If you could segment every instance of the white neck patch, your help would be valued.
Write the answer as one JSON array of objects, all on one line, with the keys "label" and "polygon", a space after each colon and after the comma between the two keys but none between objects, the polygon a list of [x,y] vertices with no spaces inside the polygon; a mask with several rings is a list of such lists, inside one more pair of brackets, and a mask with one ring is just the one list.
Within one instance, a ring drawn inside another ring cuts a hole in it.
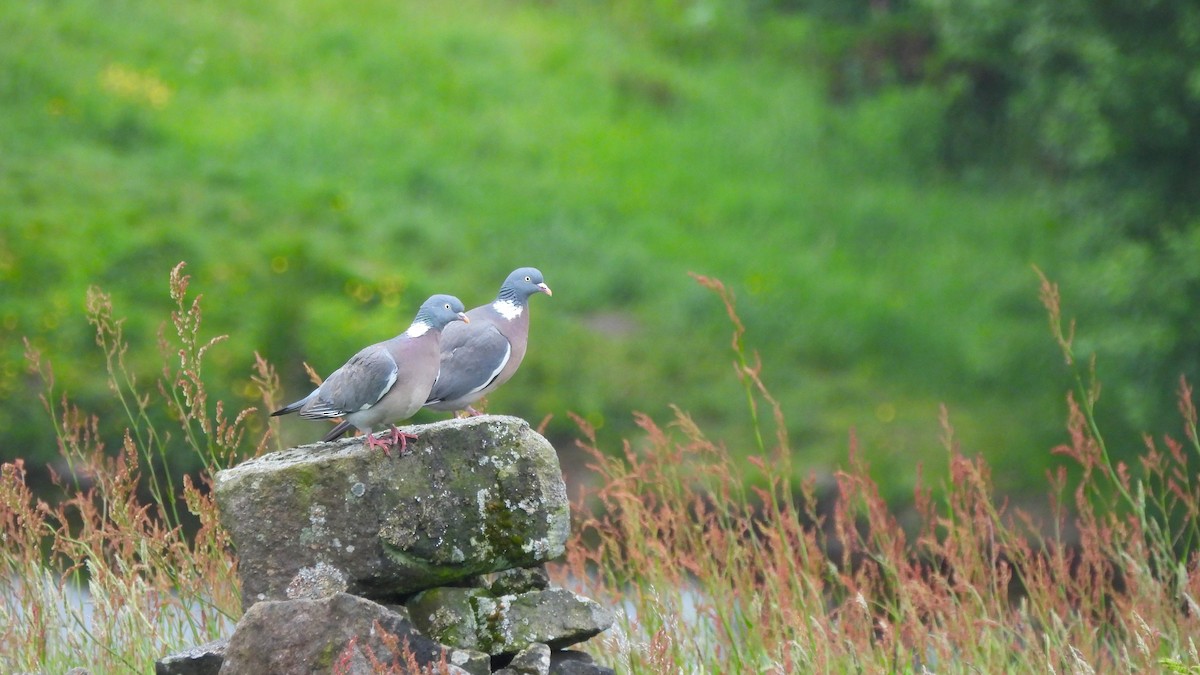
[{"label": "white neck patch", "polygon": [[510,321],[520,317],[523,311],[521,306],[509,300],[497,300],[492,304],[493,309],[505,319]]},{"label": "white neck patch", "polygon": [[412,338],[420,337],[426,333],[431,329],[431,325],[422,321],[417,321],[410,325],[410,326],[404,333],[405,336]]}]

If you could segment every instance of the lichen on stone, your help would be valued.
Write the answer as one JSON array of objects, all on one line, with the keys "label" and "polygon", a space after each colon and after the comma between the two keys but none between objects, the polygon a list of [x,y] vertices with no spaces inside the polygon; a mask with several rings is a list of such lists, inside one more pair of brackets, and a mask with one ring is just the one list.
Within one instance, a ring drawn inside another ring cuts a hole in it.
[{"label": "lichen on stone", "polygon": [[337,593],[347,591],[348,585],[345,573],[333,566],[322,561],[311,567],[302,567],[287,587],[286,593],[289,599],[319,599],[329,597]]},{"label": "lichen on stone", "polygon": [[324,559],[347,573],[352,593],[369,587],[397,594],[506,567],[534,564],[562,554],[569,528],[569,507],[556,454],[548,442],[518,418],[487,416],[408,428],[421,437],[413,454],[389,458],[354,439],[306,446],[257,458],[220,474],[215,484],[223,519],[238,549],[247,602],[261,594],[278,599],[298,570]]}]

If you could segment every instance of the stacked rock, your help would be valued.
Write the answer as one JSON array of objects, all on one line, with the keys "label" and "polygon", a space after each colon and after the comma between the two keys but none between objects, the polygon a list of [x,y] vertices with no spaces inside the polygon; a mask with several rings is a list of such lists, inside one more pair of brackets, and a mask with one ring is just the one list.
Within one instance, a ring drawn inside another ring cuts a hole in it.
[{"label": "stacked rock", "polygon": [[303,446],[257,458],[217,474],[214,488],[222,520],[237,548],[245,611],[230,639],[170,656],[155,664],[158,675],[410,672],[414,669],[456,673],[585,674],[612,673],[583,652],[564,649],[608,629],[613,615],[590,599],[550,585],[543,563],[563,555],[570,522],[565,486],[554,448],[521,418],[481,416],[407,428],[418,436],[402,457],[369,450],[358,438]]}]

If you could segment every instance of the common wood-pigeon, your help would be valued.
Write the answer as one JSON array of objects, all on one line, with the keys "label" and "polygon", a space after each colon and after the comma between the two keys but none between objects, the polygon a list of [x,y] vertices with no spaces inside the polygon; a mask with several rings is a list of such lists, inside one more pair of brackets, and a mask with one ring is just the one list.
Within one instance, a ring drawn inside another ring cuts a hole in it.
[{"label": "common wood-pigeon", "polygon": [[[398,440],[402,454],[408,438],[416,438],[398,431],[394,423],[407,419],[417,412],[426,401],[439,370],[440,338],[447,325],[469,321],[462,302],[454,296],[438,294],[432,296],[422,304],[411,325],[400,335],[362,349],[306,397],[274,412],[272,416],[298,412],[301,417],[309,419],[344,417],[322,440],[331,442],[353,427],[363,431],[369,448],[381,447],[387,455]],[[371,434],[373,427],[389,424],[392,432],[388,441],[378,440]]]},{"label": "common wood-pigeon", "polygon": [[446,327],[441,342],[441,371],[425,405],[431,409],[441,411],[467,410],[472,415],[479,414],[471,405],[509,380],[522,362],[527,349],[529,328],[529,297],[536,293],[553,294],[544,282],[542,273],[534,267],[522,267],[509,274],[493,302],[468,311],[469,324],[456,324]]}]

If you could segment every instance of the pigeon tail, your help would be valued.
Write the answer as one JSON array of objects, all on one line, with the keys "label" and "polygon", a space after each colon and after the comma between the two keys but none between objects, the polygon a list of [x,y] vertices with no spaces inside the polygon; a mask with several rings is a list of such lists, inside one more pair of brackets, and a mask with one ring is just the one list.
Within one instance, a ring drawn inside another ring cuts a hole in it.
[{"label": "pigeon tail", "polygon": [[296,412],[301,409],[308,399],[307,396],[306,398],[296,401],[271,413],[270,416],[279,416]]},{"label": "pigeon tail", "polygon": [[327,442],[335,440],[347,432],[353,426],[349,421],[343,420],[330,430],[322,439],[323,442]]}]

